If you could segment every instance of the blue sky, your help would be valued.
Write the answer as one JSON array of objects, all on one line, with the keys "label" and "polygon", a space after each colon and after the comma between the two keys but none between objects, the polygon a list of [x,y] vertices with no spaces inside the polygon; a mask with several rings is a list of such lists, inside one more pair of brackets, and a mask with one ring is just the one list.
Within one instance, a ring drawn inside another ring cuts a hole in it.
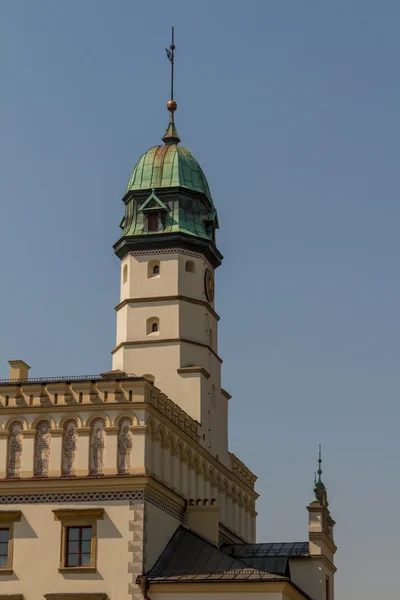
[{"label": "blue sky", "polygon": [[216,277],[224,387],[233,395],[230,405],[230,446],[259,476],[259,541],[301,540],[307,537],[307,504],[311,499],[318,444],[323,443],[324,471],[338,542],[336,598],[374,600],[397,587],[397,550],[399,527],[393,515],[399,500],[398,460],[400,445],[398,432],[400,374],[399,193],[400,86],[398,73],[400,6],[395,1],[277,2],[268,1],[138,2],[131,1],[3,0],[0,5],[1,236],[0,377],[8,377],[7,359],[22,358],[32,366],[31,376],[98,373],[110,369],[115,336],[115,307],[119,293],[119,263],[111,248],[119,234],[124,186],[138,157],[161,138],[168,120],[165,104],[169,97],[169,65],[164,53],[174,22],[177,47],[176,71],[177,127],[183,142],[194,154],[207,174],[220,219],[218,246],[226,258]]}]

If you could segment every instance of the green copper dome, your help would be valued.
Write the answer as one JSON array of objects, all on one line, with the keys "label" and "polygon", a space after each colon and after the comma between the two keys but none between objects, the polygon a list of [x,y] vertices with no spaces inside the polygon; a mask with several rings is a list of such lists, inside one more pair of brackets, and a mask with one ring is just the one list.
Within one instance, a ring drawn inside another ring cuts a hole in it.
[{"label": "green copper dome", "polygon": [[179,145],[180,140],[175,126],[173,112],[176,108],[176,103],[170,101],[170,122],[166,132],[162,139],[165,144],[152,147],[139,159],[132,172],[124,195],[125,213],[120,224],[122,235],[114,247],[117,256],[123,257],[132,250],[154,249],[180,247],[205,254],[212,265],[219,265],[223,257],[215,246],[215,231],[218,227],[218,218],[207,180],[200,166],[189,150]]},{"label": "green copper dome", "polygon": [[201,168],[189,150],[175,144],[167,144],[162,146],[156,146],[148,150],[139,160],[132,172],[126,189],[126,193],[137,190],[160,188],[168,188],[178,186],[182,187],[205,194],[211,204],[212,198],[207,180]]},{"label": "green copper dome", "polygon": [[196,160],[188,149],[178,145],[180,141],[172,118],[168,129],[163,138],[164,145],[155,146],[150,149],[139,159],[132,172],[126,189],[126,193],[137,190],[147,190],[162,188],[181,187],[204,194],[213,206],[212,196],[204,173]]}]

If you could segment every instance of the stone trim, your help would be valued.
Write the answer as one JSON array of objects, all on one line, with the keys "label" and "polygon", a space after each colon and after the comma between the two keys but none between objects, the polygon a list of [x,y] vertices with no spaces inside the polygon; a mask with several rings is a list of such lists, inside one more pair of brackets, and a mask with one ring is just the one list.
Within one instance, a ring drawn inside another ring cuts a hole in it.
[{"label": "stone trim", "polygon": [[221,388],[221,392],[224,397],[228,400],[229,400],[233,397],[223,388]]},{"label": "stone trim", "polygon": [[180,343],[186,343],[194,345],[208,349],[217,359],[222,365],[223,361],[215,351],[207,344],[179,337],[178,338],[151,339],[140,341],[136,341],[122,342],[115,347],[110,353],[114,354],[120,349],[125,347],[143,345],[163,344]]},{"label": "stone trim", "polygon": [[205,307],[208,311],[209,310],[216,320],[219,321],[220,317],[208,302],[192,298],[182,295],[172,295],[168,296],[157,296],[153,297],[133,298],[129,298],[124,300],[115,307],[116,312],[128,304],[149,303],[157,302],[174,301],[181,301],[190,303]]},{"label": "stone trim", "polygon": [[206,371],[203,367],[197,366],[190,366],[186,367],[182,367],[177,369],[177,373],[181,375],[190,374],[199,374],[203,375],[206,379],[210,379],[210,373]]},{"label": "stone trim", "polygon": [[136,256],[156,255],[161,254],[171,254],[178,253],[205,261],[208,266],[211,267],[210,263],[207,260],[203,254],[189,250],[184,248],[176,247],[159,249],[139,250],[131,250],[127,255]]},{"label": "stone trim", "polygon": [[22,514],[20,510],[13,510],[9,511],[5,510],[0,510],[0,526],[3,524],[7,523],[11,523],[22,520],[21,519],[21,514]]},{"label": "stone trim", "polygon": [[187,519],[186,514],[173,509],[172,507],[158,499],[153,496],[147,492],[145,492],[144,495],[146,501],[148,501],[155,506],[159,508],[168,514],[172,516],[181,522],[185,522]]},{"label": "stone trim", "polygon": [[146,571],[146,551],[147,533],[146,529],[147,519],[147,512],[144,497],[143,498],[130,501],[129,506],[132,516],[129,522],[129,529],[132,533],[132,537],[128,545],[128,550],[131,554],[131,559],[128,563],[128,571],[132,576],[132,580],[128,587],[128,592],[133,600],[143,600],[140,588],[136,583],[137,579]]},{"label": "stone trim", "polygon": [[66,503],[89,502],[121,500],[132,500],[141,499],[145,496],[143,491],[115,491],[113,492],[94,492],[47,494],[27,494],[0,496],[0,504],[30,504],[66,502]]},{"label": "stone trim", "polygon": [[[108,600],[107,594],[103,593],[51,593],[49,594],[45,594],[44,597],[47,600]],[[21,595],[19,598],[23,598]]]},{"label": "stone trim", "polygon": [[[61,573],[94,573],[97,569],[97,521],[103,519],[105,510],[101,508],[87,509],[59,509],[53,510],[55,520],[61,522],[61,547],[59,569],[57,570]],[[90,555],[90,565],[84,566],[68,566],[66,553],[67,549],[67,528],[76,526],[90,526],[92,529],[92,533]]]}]

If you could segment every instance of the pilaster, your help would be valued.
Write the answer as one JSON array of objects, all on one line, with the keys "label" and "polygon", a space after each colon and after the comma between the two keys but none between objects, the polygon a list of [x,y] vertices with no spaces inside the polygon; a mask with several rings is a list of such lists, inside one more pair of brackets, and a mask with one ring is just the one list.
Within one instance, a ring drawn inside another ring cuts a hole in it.
[{"label": "pilaster", "polygon": [[9,431],[0,431],[0,478],[4,478],[6,476],[7,468],[8,445]]},{"label": "pilaster", "polygon": [[104,474],[113,474],[117,473],[118,447],[118,439],[119,427],[115,426],[105,426],[104,431],[106,436],[105,439],[104,466]]},{"label": "pilaster", "polygon": [[77,450],[76,469],[76,475],[83,476],[89,474],[89,461],[90,439],[91,427],[83,427],[76,430],[78,438]]},{"label": "pilaster", "polygon": [[22,430],[23,441],[23,445],[21,459],[21,477],[32,477],[34,469],[35,446],[36,430]]},{"label": "pilaster", "polygon": [[51,451],[50,455],[49,476],[53,477],[57,477],[61,475],[62,452],[63,430],[57,429],[50,429],[49,432],[51,435]]}]

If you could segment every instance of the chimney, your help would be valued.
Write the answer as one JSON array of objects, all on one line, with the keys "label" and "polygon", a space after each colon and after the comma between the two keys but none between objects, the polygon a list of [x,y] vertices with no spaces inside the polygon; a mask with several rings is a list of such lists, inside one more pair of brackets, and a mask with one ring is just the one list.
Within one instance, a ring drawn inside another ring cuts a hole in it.
[{"label": "chimney", "polygon": [[189,505],[187,506],[188,528],[216,545],[219,543],[219,531],[220,509],[215,500],[216,499],[206,500],[189,500]]},{"label": "chimney", "polygon": [[10,366],[9,377],[10,380],[28,380],[28,374],[30,366],[21,360],[12,360],[8,361]]}]

